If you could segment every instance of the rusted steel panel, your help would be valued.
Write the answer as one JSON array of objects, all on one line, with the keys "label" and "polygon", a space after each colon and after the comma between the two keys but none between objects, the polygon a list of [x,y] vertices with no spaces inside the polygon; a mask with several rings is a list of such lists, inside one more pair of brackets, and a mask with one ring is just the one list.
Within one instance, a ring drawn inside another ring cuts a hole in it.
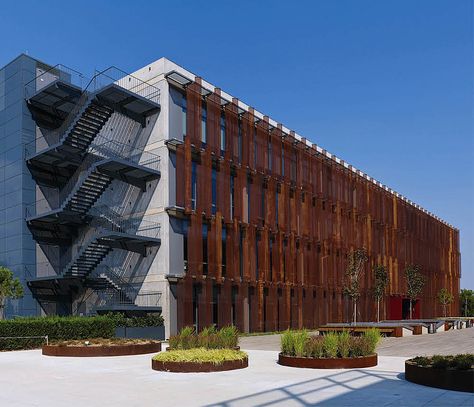
[{"label": "rusted steel panel", "polygon": [[[431,317],[442,313],[436,302],[436,293],[444,286],[456,295],[459,291],[460,263],[458,232],[392,194],[317,150],[294,138],[294,133],[284,134],[280,124],[273,128],[266,117],[255,121],[253,109],[240,113],[235,100],[221,108],[219,90],[206,97],[207,117],[207,134],[205,146],[201,141],[202,100],[199,82],[187,86],[187,136],[176,152],[177,172],[176,201],[188,215],[188,276],[178,283],[178,325],[189,324],[193,317],[192,286],[202,287],[199,296],[200,325],[211,320],[205,313],[212,315],[211,304],[218,291],[218,325],[233,322],[241,329],[259,330],[292,327],[313,327],[323,323],[350,320],[352,305],[342,294],[343,282],[349,251],[363,247],[367,248],[369,260],[361,281],[360,319],[374,319],[375,303],[370,293],[373,285],[372,267],[379,263],[387,267],[390,278],[386,303],[391,295],[403,295],[406,289],[403,271],[408,264],[419,264],[427,278],[427,284],[421,299],[421,317]],[[197,166],[197,205],[193,210],[191,199],[192,190],[191,163],[194,159]],[[203,272],[203,221],[207,226],[207,276]],[[225,151],[221,151],[221,114],[225,123]],[[224,227],[226,236],[225,275],[222,266],[224,257],[222,239]],[[213,202],[212,185],[213,168],[216,176],[216,202]],[[382,318],[389,317],[385,313],[387,306],[382,306]],[[457,299],[450,309],[458,310]]]}]

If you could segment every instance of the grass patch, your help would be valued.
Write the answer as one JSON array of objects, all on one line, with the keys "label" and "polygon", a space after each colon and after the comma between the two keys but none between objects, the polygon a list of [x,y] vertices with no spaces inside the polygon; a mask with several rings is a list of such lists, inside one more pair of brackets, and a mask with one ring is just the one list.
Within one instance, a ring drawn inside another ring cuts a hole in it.
[{"label": "grass patch", "polygon": [[175,350],[160,353],[153,357],[153,360],[163,362],[190,362],[202,364],[203,363],[212,363],[218,365],[228,361],[235,361],[247,359],[247,355],[245,352],[228,349],[216,349],[194,348],[195,349]]}]

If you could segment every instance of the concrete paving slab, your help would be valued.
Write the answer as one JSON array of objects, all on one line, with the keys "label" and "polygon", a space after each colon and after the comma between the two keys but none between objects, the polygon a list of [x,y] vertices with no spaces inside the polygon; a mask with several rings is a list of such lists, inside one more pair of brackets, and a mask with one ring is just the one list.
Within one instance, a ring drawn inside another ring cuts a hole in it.
[{"label": "concrete paving slab", "polygon": [[421,386],[405,381],[403,377],[405,357],[381,357],[377,367],[351,370],[328,370],[300,369],[281,366],[276,363],[278,351],[249,350],[249,368],[240,370],[216,373],[184,374],[151,371],[151,355],[95,358],[66,358],[42,356],[39,350],[0,353],[0,406],[16,407],[41,406],[55,407],[96,406],[141,406],[306,406],[310,405],[335,406],[373,406],[474,405],[474,394],[447,391]]}]

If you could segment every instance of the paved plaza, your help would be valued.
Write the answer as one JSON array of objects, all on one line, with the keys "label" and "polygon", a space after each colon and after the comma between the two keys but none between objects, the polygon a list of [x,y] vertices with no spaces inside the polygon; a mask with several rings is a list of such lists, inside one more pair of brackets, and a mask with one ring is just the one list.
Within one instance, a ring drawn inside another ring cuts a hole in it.
[{"label": "paved plaza", "polygon": [[62,406],[128,406],[289,406],[474,406],[474,394],[449,391],[411,384],[403,379],[405,357],[417,353],[472,352],[474,345],[474,328],[465,330],[413,337],[386,339],[381,346],[378,367],[348,370],[327,370],[299,369],[281,366],[276,363],[278,351],[274,349],[262,350],[258,347],[278,348],[279,337],[275,335],[243,338],[240,345],[249,352],[249,367],[245,369],[218,373],[184,374],[158,372],[151,370],[151,355],[95,358],[66,358],[42,356],[39,350],[0,353],[0,406]]}]

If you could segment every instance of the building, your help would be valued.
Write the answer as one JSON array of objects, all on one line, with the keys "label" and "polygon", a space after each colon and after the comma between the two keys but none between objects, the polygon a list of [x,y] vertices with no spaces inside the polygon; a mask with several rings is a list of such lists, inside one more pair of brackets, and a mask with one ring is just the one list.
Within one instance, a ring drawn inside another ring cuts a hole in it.
[{"label": "building", "polygon": [[133,313],[163,312],[167,335],[186,325],[235,324],[243,331],[279,330],[291,327],[313,327],[328,321],[345,321],[351,319],[351,306],[343,291],[343,279],[349,251],[364,247],[369,255],[359,303],[360,320],[374,319],[375,305],[371,292],[374,264],[385,264],[391,279],[382,308],[382,317],[397,319],[408,316],[403,271],[407,264],[419,264],[428,281],[416,305],[415,315],[426,318],[441,314],[435,295],[444,286],[457,297],[451,308],[456,313],[460,278],[459,231],[414,203],[277,122],[163,57],[131,74],[112,67],[88,79],[67,67],[47,65],[23,54],[0,71],[0,214],[0,261],[12,269],[30,289],[27,297],[10,303],[6,315],[53,314],[87,314],[117,310]]}]

